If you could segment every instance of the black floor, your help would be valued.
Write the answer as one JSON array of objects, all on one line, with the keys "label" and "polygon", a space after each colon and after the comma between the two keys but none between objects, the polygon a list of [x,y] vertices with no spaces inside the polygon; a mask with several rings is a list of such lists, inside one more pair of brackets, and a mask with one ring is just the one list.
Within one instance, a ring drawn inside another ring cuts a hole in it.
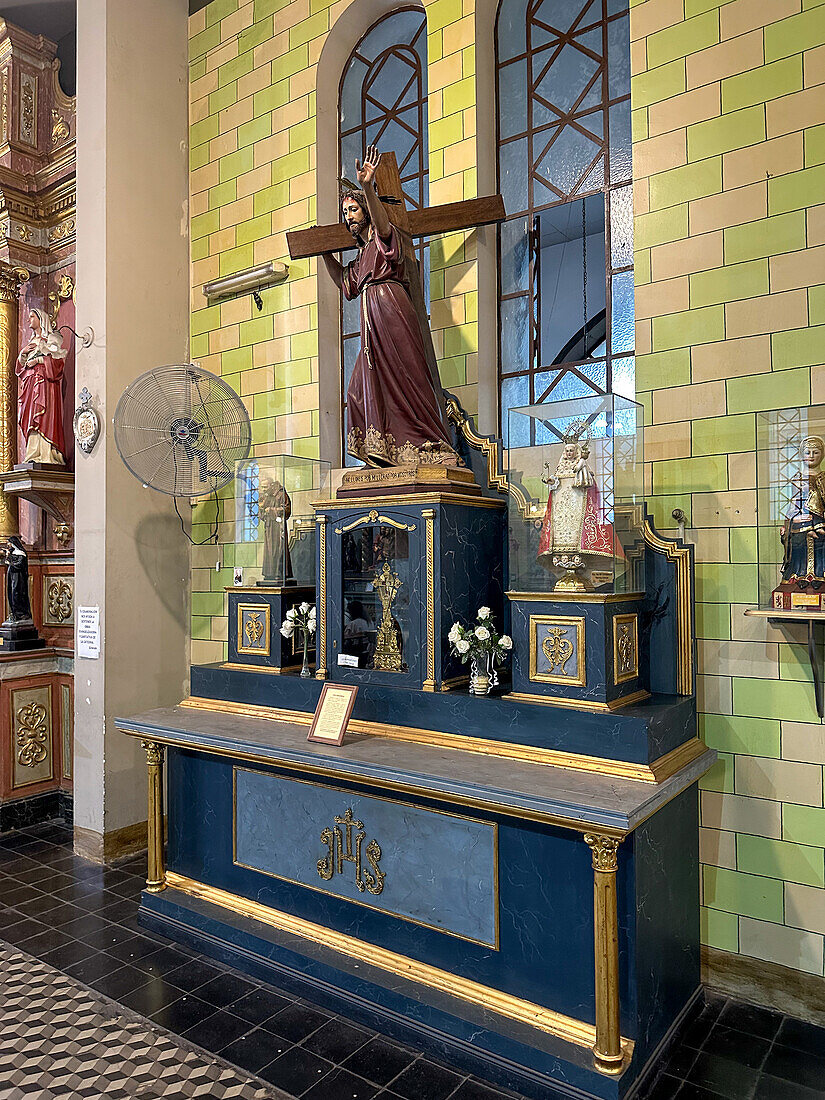
[{"label": "black floor", "polygon": [[[87,863],[71,854],[71,830],[58,822],[0,835],[0,938],[63,971],[159,1025],[218,1055],[297,1097],[318,1100],[501,1100],[514,1094],[502,1092],[291,995],[274,990],[137,926],[136,909],[145,874],[145,856],[106,869]],[[705,1006],[695,1014],[656,1080],[643,1093],[644,1100],[825,1100],[825,1030],[767,1010],[709,995]]]}]

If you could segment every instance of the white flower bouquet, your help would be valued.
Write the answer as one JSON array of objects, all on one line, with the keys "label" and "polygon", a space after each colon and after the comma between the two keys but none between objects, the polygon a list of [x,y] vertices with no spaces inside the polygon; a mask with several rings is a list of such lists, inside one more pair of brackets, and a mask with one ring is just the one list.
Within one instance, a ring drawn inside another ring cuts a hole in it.
[{"label": "white flower bouquet", "polygon": [[512,649],[512,639],[506,635],[499,635],[493,623],[491,608],[485,606],[478,608],[476,624],[466,627],[456,621],[448,632],[448,640],[451,645],[451,652],[459,657],[462,661],[477,660],[489,654],[495,663],[501,664]]},{"label": "white flower bouquet", "polygon": [[303,664],[300,675],[305,678],[311,676],[308,659],[309,637],[315,634],[317,626],[316,615],[316,607],[306,602],[302,602],[301,604],[288,610],[285,618],[280,629],[282,636],[287,639],[291,639],[297,633],[303,644]]}]

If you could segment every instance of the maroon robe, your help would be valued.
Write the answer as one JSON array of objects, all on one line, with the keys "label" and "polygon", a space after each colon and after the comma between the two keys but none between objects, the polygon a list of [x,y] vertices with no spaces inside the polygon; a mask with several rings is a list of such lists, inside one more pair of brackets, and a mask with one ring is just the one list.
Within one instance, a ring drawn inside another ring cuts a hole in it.
[{"label": "maroon robe", "polygon": [[66,453],[62,417],[62,398],[61,385],[64,369],[64,360],[55,358],[45,352],[41,359],[24,361],[24,357],[29,353],[24,350],[17,359],[16,370],[18,381],[18,411],[19,425],[25,440],[32,430],[36,431],[51,444],[64,458]]},{"label": "maroon robe", "polygon": [[[344,270],[343,291],[349,301],[361,294],[361,347],[347,391],[348,426],[347,451],[373,467],[432,461],[443,463],[456,460],[428,365],[420,324],[410,295],[400,236],[393,226],[388,239],[383,241],[376,232]],[[436,445],[421,452],[425,444]]]}]

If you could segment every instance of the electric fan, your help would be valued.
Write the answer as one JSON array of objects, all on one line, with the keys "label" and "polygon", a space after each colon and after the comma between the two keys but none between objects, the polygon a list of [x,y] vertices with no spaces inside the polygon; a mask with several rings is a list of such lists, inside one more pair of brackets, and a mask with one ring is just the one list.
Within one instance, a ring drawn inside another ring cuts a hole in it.
[{"label": "electric fan", "polygon": [[220,378],[192,364],[159,366],[137,377],[122,394],[114,415],[114,438],[120,456],[131,473],[145,486],[174,497],[195,497],[213,494],[234,477],[236,463],[248,457],[251,445],[251,431],[248,413],[238,394]]}]

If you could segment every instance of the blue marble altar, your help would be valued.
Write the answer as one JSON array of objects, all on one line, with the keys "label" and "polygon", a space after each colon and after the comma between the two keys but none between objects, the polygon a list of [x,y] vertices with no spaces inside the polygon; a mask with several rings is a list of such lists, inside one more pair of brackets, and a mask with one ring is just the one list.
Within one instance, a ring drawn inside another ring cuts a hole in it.
[{"label": "blue marble altar", "polygon": [[[696,736],[692,550],[645,527],[643,590],[614,598],[592,593],[549,601],[507,593],[501,471],[495,448],[464,420],[456,443],[480,488],[318,503],[318,679],[227,663],[192,668],[190,697],[178,706],[118,720],[120,730],[144,742],[149,770],[149,875],[140,920],[157,930],[538,1100],[630,1100],[700,990],[697,781],[716,758]],[[471,619],[485,602],[516,639],[511,682],[498,697],[472,698],[445,637],[454,618]],[[340,747],[305,740],[325,677],[360,686],[347,737]],[[376,660],[377,567],[390,559],[397,584],[386,618],[396,666]],[[567,657],[565,680],[538,655],[554,617],[572,620],[577,650]],[[163,854],[162,766],[167,755],[168,850]]]}]

